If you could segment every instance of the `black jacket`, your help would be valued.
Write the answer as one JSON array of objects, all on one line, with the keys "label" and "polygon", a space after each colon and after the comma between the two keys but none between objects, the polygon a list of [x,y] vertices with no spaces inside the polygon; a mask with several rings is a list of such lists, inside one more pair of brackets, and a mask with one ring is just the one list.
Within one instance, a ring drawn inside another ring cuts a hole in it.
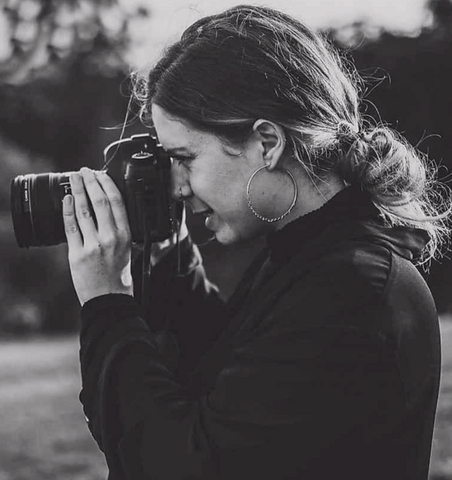
[{"label": "black jacket", "polygon": [[81,352],[82,391],[80,397],[94,437],[105,454],[112,479],[218,479],[231,480],[268,479],[427,480],[440,374],[440,339],[436,309],[428,287],[413,264],[428,238],[424,231],[405,228],[386,228],[366,194],[352,187],[341,192],[320,209],[291,223],[268,238],[268,248],[256,259],[226,306],[206,279],[196,249],[186,242],[183,253],[184,274],[176,277],[170,272],[174,259],[168,257],[155,270],[151,293],[153,301],[151,318],[146,321],[136,300],[125,295],[109,295],[92,299],[82,308]]}]

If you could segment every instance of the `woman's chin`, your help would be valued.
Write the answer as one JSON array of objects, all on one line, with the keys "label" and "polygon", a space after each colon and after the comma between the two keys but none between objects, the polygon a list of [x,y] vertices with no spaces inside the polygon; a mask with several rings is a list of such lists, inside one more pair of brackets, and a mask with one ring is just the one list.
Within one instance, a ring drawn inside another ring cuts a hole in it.
[{"label": "woman's chin", "polygon": [[237,241],[233,236],[226,234],[220,230],[221,231],[215,232],[214,231],[214,236],[217,242],[221,244],[226,246],[235,244]]},{"label": "woman's chin", "polygon": [[[214,227],[213,222],[212,222],[209,229],[214,235],[218,243],[225,245],[232,245],[240,241],[239,237],[237,234],[229,225],[221,223],[222,224],[216,223]],[[207,227],[207,222],[206,225]]]},{"label": "woman's chin", "polygon": [[213,214],[206,219],[205,225],[215,236],[217,242],[225,246],[237,244],[248,241],[265,233],[262,228],[257,228],[257,226],[261,227],[261,224],[255,225],[252,221],[250,222],[234,225],[224,222],[218,215]]},{"label": "woman's chin", "polygon": [[251,234],[246,235],[245,232],[240,232],[229,227],[229,225],[223,225],[214,232],[217,242],[225,246],[236,245],[247,241],[253,238]]}]

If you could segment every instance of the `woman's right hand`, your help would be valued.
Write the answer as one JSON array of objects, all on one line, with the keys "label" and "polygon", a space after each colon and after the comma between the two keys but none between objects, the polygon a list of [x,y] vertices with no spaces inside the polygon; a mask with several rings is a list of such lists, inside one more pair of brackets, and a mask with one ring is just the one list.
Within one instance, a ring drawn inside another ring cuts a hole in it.
[{"label": "woman's right hand", "polygon": [[111,178],[105,174],[98,174],[87,168],[83,168],[78,172],[74,172],[70,177],[72,195],[65,195],[63,203],[63,218],[68,246],[68,256],[73,283],[81,305],[93,298],[108,294],[122,294],[133,295],[133,289],[132,278],[130,274],[131,244],[131,235],[125,207],[121,194]]}]

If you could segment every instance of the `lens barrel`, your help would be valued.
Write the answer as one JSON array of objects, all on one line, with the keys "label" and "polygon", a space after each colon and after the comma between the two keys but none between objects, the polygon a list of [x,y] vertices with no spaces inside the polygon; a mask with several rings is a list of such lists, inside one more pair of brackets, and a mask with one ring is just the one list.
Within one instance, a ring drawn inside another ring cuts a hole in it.
[{"label": "lens barrel", "polygon": [[11,208],[12,220],[17,243],[21,247],[57,245],[66,241],[62,213],[62,201],[65,195],[71,193],[69,177],[71,172],[65,173],[51,173],[19,175],[11,181]]},{"label": "lens barrel", "polygon": [[[175,202],[170,195],[171,171],[172,160],[153,135],[147,133],[137,135],[111,143],[104,151],[104,163],[108,167],[106,171],[112,179],[123,196],[134,243],[156,242],[164,240],[177,231],[182,215],[183,207],[182,202]],[[70,178],[72,172],[19,175],[11,181],[11,211],[14,230],[17,242],[20,247],[43,246],[57,245],[66,241],[62,211],[62,201],[64,196],[71,193]]]}]

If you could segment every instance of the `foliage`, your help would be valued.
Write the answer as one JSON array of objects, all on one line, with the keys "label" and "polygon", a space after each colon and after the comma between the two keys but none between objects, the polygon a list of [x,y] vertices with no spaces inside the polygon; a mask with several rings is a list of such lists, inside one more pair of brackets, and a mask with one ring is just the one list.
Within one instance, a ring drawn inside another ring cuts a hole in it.
[{"label": "foliage", "polygon": [[[430,5],[434,18],[431,26],[423,30],[419,36],[413,38],[397,36],[384,32],[376,39],[366,38],[364,26],[356,25],[353,33],[358,40],[357,47],[345,49],[346,53],[353,61],[360,74],[366,81],[367,86],[363,93],[365,114],[376,122],[386,123],[403,133],[408,139],[437,164],[439,177],[447,183],[450,179],[450,171],[452,167],[452,138],[450,134],[452,94],[449,80],[452,74],[452,3],[448,0],[431,0]],[[438,308],[442,312],[452,312],[452,301],[448,289],[452,282],[452,264],[449,258],[449,253],[441,261],[433,263],[427,278],[434,295]],[[329,31],[329,35],[340,48],[344,48],[337,31]]]},{"label": "foliage", "polygon": [[[0,178],[0,256],[4,267],[0,276],[0,290],[3,302],[0,311],[0,329],[5,320],[16,325],[42,324],[45,329],[72,328],[76,326],[76,305],[65,257],[65,246],[22,250],[15,245],[9,210],[9,182],[15,175],[33,172],[70,171],[87,164],[97,169],[102,163],[102,151],[105,146],[119,137],[128,107],[128,80],[124,57],[128,39],[127,28],[121,41],[111,40],[100,29],[87,48],[71,47],[67,56],[55,57],[40,69],[32,70],[18,82],[3,81],[6,77],[0,64],[0,159],[3,174]],[[448,84],[452,68],[452,4],[450,0],[429,0],[435,21],[417,37],[402,37],[383,32],[371,36],[365,25],[353,25],[349,31],[359,40],[345,50],[367,81],[367,89],[364,93],[366,115],[385,122],[398,129],[440,166],[443,177],[452,165],[452,139],[450,135],[452,92]],[[247,245],[234,252],[212,243],[203,248],[207,270],[229,297],[240,274],[262,244]],[[429,281],[440,311],[451,312],[452,306],[448,286],[452,281],[452,264],[445,258],[442,263],[433,264]],[[43,10],[58,7],[72,8],[89,3],[95,19],[101,15],[101,8],[117,7],[116,1],[59,1],[41,0]],[[122,134],[128,136],[143,130],[138,121],[129,123]],[[101,61],[107,51],[120,61],[104,68]],[[330,31],[329,35],[339,45],[344,32]],[[29,0],[8,0],[8,5],[18,5]],[[122,12],[125,26],[130,20],[129,12]],[[195,220],[188,218],[201,231]],[[144,11],[133,14],[149,15]]]},{"label": "foliage", "polygon": [[3,8],[0,12],[1,37],[0,60],[0,83],[15,84],[30,82],[43,76],[50,77],[77,59],[80,54],[84,54],[86,63],[89,68],[106,75],[125,69],[127,63],[125,57],[130,42],[130,25],[136,17],[149,17],[149,12],[143,5],[133,9],[127,8],[116,0],[6,0]]},{"label": "foliage", "polygon": [[8,28],[2,31],[8,34],[7,49],[0,61],[0,154],[2,174],[0,185],[0,256],[3,267],[0,277],[0,295],[3,301],[0,307],[0,332],[26,333],[41,329],[65,331],[74,329],[77,324],[78,303],[74,293],[67,265],[65,245],[43,248],[19,249],[16,244],[11,221],[9,193],[11,179],[20,174],[77,170],[84,164],[98,169],[102,163],[102,151],[108,142],[118,139],[119,130],[108,128],[120,123],[127,108],[127,97],[121,93],[121,85],[125,78],[126,65],[124,55],[129,42],[128,25],[134,15],[147,15],[146,10],[126,11],[114,0],[93,1],[81,0],[7,0],[1,12]]},{"label": "foliage", "polygon": [[[80,378],[78,360],[78,342],[76,337],[69,336],[64,338],[34,339],[0,343],[0,419],[2,427],[0,431],[0,478],[11,480],[55,480],[59,479],[82,480],[101,480],[107,477],[105,461],[95,442],[91,437],[82,415],[81,406],[77,399],[80,388]],[[452,430],[452,404],[450,400],[452,392],[452,320],[442,322],[442,340],[444,355],[441,389],[436,420],[429,480],[450,480],[452,476],[452,452],[450,445]]]},{"label": "foliage", "polygon": [[1,449],[0,454],[0,479],[11,480],[55,480],[59,479],[78,480],[102,480],[108,478],[105,461],[94,440],[89,433],[78,398],[80,390],[80,375],[78,361],[78,342],[76,336],[1,342],[0,358],[0,379],[2,386],[0,394],[0,420],[2,427],[0,434]]}]

